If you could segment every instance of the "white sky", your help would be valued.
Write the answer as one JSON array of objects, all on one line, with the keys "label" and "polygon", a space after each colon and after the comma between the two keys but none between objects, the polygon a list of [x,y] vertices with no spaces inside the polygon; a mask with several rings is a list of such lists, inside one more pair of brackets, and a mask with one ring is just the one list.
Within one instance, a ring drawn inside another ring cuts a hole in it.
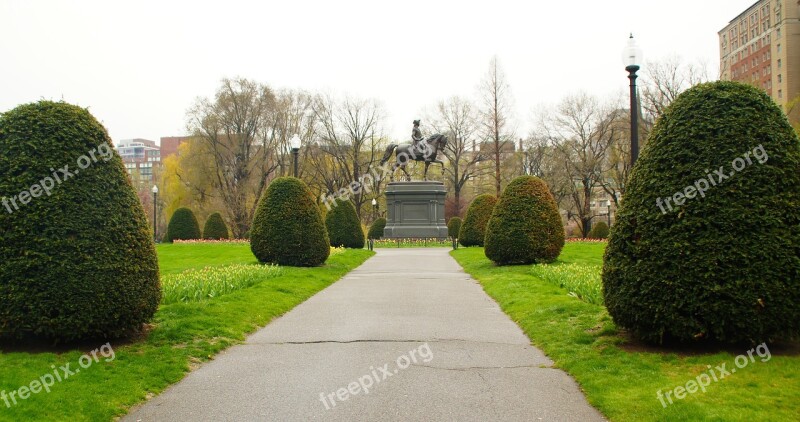
[{"label": "white sky", "polygon": [[582,90],[600,96],[622,95],[628,83],[620,55],[632,31],[648,60],[678,54],[687,61],[706,60],[712,77],[718,76],[718,31],[756,0],[629,0],[517,1],[496,0],[489,2],[449,1],[309,1],[305,0],[263,1],[67,1],[1,0],[0,5],[0,112],[39,99],[63,100],[86,107],[107,127],[113,139],[144,138],[158,141],[159,137],[185,134],[185,112],[198,96],[212,96],[223,77],[241,76],[269,84],[272,88],[293,88],[378,99],[386,109],[386,131],[396,140],[410,137],[411,121],[422,116],[422,110],[451,95],[474,96],[492,56],[496,54],[511,86],[520,134],[526,134],[534,106],[555,103],[567,94]]}]

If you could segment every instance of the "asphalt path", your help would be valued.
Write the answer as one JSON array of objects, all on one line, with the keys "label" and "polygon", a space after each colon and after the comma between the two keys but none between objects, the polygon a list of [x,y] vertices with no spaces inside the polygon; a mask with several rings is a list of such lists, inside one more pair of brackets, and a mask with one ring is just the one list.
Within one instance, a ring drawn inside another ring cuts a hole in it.
[{"label": "asphalt path", "polygon": [[604,421],[603,416],[589,404],[573,379],[557,368],[540,350],[532,346],[522,331],[453,259],[445,248],[379,249],[376,255],[346,276],[249,337],[244,344],[231,347],[125,417],[125,421],[462,421]]}]

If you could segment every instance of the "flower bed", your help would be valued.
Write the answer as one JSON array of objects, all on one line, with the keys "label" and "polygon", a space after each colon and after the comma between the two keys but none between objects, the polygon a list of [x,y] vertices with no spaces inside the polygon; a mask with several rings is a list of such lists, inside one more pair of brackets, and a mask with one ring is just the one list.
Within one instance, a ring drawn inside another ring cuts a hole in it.
[{"label": "flower bed", "polygon": [[179,302],[194,302],[213,298],[252,286],[262,281],[280,276],[283,271],[280,267],[273,265],[236,264],[222,267],[208,267],[201,269],[191,269],[175,275],[167,275],[162,278],[162,304],[167,304]]}]

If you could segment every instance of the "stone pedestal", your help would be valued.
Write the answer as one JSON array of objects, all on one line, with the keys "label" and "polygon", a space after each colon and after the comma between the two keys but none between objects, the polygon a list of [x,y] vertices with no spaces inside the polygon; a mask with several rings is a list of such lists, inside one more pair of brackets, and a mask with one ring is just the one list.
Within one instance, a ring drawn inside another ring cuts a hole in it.
[{"label": "stone pedestal", "polygon": [[385,192],[387,208],[387,223],[384,230],[384,238],[446,238],[448,234],[445,218],[444,209],[446,190],[443,182],[433,181],[420,181],[416,182],[390,182]]}]

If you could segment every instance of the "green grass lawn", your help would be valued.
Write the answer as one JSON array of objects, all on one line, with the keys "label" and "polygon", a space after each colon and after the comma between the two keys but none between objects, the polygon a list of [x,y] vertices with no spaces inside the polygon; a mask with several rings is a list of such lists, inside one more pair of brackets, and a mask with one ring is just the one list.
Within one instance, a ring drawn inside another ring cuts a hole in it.
[{"label": "green grass lawn", "polygon": [[[40,420],[107,421],[125,413],[132,406],[158,393],[179,380],[192,368],[224,349],[243,340],[245,336],[317,293],[369,258],[374,253],[364,250],[348,250],[331,256],[325,266],[316,268],[282,268],[279,275],[222,296],[196,302],[161,305],[147,338],[124,341],[109,341],[114,353],[95,354],[99,359],[84,369],[79,366],[81,356],[99,347],[104,341],[58,351],[14,350],[6,345],[0,353],[0,390],[7,394],[53,373],[54,369],[70,364],[69,371],[82,370],[53,385],[48,393],[42,391],[28,398],[8,407],[0,396],[0,421]],[[161,274],[175,274],[187,269],[256,262],[247,244],[179,244],[158,246]]]},{"label": "green grass lawn", "polygon": [[166,243],[156,245],[159,258],[159,264],[161,275],[176,274],[188,269],[198,269],[210,266],[217,266],[237,264],[253,264],[258,262],[250,250],[249,244],[243,243],[179,243],[175,244]]},{"label": "green grass lawn", "polygon": [[[692,394],[680,393],[686,397],[678,400],[672,390],[693,380],[705,380],[702,374],[722,375],[716,368],[724,363],[727,371],[736,368],[734,359],[752,348],[746,346],[732,347],[722,351],[711,351],[694,348],[665,350],[640,344],[625,337],[614,325],[604,307],[590,304],[569,296],[567,290],[537,278],[532,273],[532,266],[497,267],[484,257],[483,248],[466,248],[450,252],[470,275],[480,281],[485,290],[526,333],[534,344],[542,349],[556,364],[574,377],[586,393],[588,400],[612,421],[749,421],[753,420],[800,421],[800,355],[796,344],[769,345],[769,360],[764,349],[760,350],[764,358],[755,353],[754,360],[723,379],[711,380],[704,393],[699,390]],[[559,259],[560,263],[601,265],[605,243],[568,243]],[[673,403],[663,396],[666,408],[656,396],[660,389],[664,395],[669,390]]]}]

